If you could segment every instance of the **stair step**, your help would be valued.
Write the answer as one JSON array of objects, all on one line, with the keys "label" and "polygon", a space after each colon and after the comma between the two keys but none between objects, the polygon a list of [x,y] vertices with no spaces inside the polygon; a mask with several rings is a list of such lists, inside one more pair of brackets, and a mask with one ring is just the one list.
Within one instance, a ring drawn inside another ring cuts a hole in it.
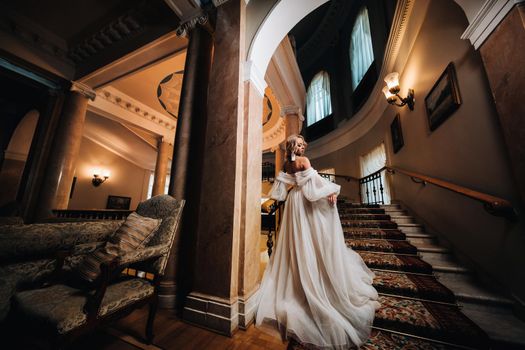
[{"label": "stair step", "polygon": [[450,250],[449,250],[446,248],[441,247],[437,246],[428,246],[422,245],[424,246],[419,246],[415,244],[413,244],[418,250],[420,252],[438,253],[445,254],[450,254]]},{"label": "stair step", "polygon": [[381,209],[379,210],[383,210],[386,214],[396,216],[404,216],[408,215],[406,211],[405,210],[389,209]]},{"label": "stair step", "polygon": [[433,265],[433,270],[434,272],[438,272],[453,273],[466,274],[470,273],[470,270],[466,268],[459,266],[454,267],[454,266],[437,265]]},{"label": "stair step", "polygon": [[394,215],[390,213],[386,213],[390,216],[390,219],[398,224],[405,224],[414,223],[414,221],[413,217],[404,215]]},{"label": "stair step", "polygon": [[393,229],[397,228],[397,224],[391,221],[387,220],[350,220],[342,219],[341,223],[343,227],[360,228],[378,228]]},{"label": "stair step", "polygon": [[447,253],[435,252],[426,252],[420,251],[420,257],[425,261],[432,265],[443,266],[457,267],[461,267],[456,260],[453,255]]},{"label": "stair step", "polygon": [[400,223],[402,224],[398,224],[398,228],[405,233],[422,233],[424,232],[424,228],[422,225],[415,223]]},{"label": "stair step", "polygon": [[387,210],[402,210],[403,208],[398,204],[388,204],[386,205],[379,205],[380,208]]},{"label": "stair step", "polygon": [[473,276],[462,274],[435,272],[435,275],[441,283],[454,292],[458,300],[462,300],[474,303],[499,305],[506,306],[512,306],[513,302],[512,300],[503,296],[480,285]]},{"label": "stair step", "polygon": [[[525,323],[514,316],[508,308],[502,308],[497,306],[487,305],[482,305],[475,303],[461,302],[462,312],[482,328],[496,344],[498,343],[509,344],[505,348],[510,349],[517,347],[515,346],[525,347]],[[498,346],[498,348],[503,348]]]}]

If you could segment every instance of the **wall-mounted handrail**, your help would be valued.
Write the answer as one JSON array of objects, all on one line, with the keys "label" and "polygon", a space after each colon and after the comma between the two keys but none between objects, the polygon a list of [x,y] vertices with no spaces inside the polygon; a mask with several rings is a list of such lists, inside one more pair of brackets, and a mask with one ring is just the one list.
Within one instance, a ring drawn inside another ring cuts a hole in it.
[{"label": "wall-mounted handrail", "polygon": [[516,211],[510,202],[504,199],[477,191],[446,181],[395,167],[385,167],[388,172],[392,174],[399,173],[408,176],[415,182],[423,185],[430,184],[437,186],[473,199],[482,202],[486,211],[495,216],[501,216],[514,221],[517,217]]},{"label": "wall-mounted handrail", "polygon": [[341,177],[348,181],[352,180],[362,182],[368,178],[373,177],[386,170],[390,174],[400,173],[411,178],[412,181],[423,185],[430,184],[459,194],[481,202],[483,205],[486,211],[495,216],[499,216],[504,217],[510,220],[516,220],[517,216],[516,211],[510,201],[501,198],[477,191],[443,180],[409,171],[396,167],[385,166],[377,171],[359,179],[348,175],[342,175],[324,174],[327,175]]}]

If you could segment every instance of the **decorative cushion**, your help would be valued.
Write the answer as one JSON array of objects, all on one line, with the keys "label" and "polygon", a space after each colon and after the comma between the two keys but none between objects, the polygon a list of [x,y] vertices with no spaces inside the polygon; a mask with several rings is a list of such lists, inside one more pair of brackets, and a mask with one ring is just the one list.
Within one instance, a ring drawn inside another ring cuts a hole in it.
[{"label": "decorative cushion", "polygon": [[[18,293],[14,297],[16,312],[22,314],[25,319],[44,324],[53,328],[60,334],[64,334],[86,323],[88,317],[83,311],[84,306],[90,293],[94,293],[94,291],[88,292],[84,292],[66,285],[54,285],[49,287],[35,290],[30,290]],[[153,294],[154,288],[147,280],[136,278],[125,280],[109,285],[102,301],[100,309],[99,316],[103,316],[111,313],[133,302]]]},{"label": "decorative cushion", "polygon": [[162,219],[144,217],[136,213],[131,213],[126,220],[104,246],[85,256],[83,260],[76,266],[75,270],[82,279],[89,282],[95,281],[100,274],[100,265],[105,262],[108,262],[117,257],[125,253],[139,249],[145,246],[159,227]]}]

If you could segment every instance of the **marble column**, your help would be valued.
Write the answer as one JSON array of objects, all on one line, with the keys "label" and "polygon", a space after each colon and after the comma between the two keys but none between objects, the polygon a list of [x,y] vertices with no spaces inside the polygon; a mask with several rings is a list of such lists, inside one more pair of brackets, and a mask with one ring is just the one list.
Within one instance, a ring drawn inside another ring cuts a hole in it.
[{"label": "marble column", "polygon": [[169,159],[170,144],[162,140],[158,142],[158,146],[156,164],[154,176],[154,180],[152,190],[152,196],[164,194],[165,187],[166,183],[167,167]]},{"label": "marble column", "polygon": [[160,306],[164,308],[176,308],[181,312],[185,295],[191,290],[196,229],[195,224],[198,218],[200,185],[204,152],[205,130],[206,130],[208,85],[211,66],[213,41],[211,33],[199,24],[192,29],[185,28],[189,31],[189,43],[186,56],[174,146],[168,194],[178,199],[186,199],[186,204],[183,213],[180,233],[175,240],[166,271],[165,278],[160,284],[159,293]]},{"label": "marble column", "polygon": [[291,135],[300,134],[302,128],[302,124],[304,120],[302,113],[301,108],[293,105],[285,106],[281,109],[281,117],[285,118],[286,128],[286,138]]},{"label": "marble column", "polygon": [[509,154],[515,177],[519,190],[522,204],[525,204],[525,150],[523,143],[525,132],[525,106],[523,99],[525,88],[525,2],[514,6],[494,31],[481,46],[480,51],[490,85]]},{"label": "marble column", "polygon": [[276,146],[275,153],[275,178],[283,168],[285,154],[284,147],[286,147],[282,144],[280,144]]},{"label": "marble column", "polygon": [[230,0],[217,8],[214,50],[214,59],[210,79],[204,160],[201,190],[201,202],[198,219],[193,289],[186,299],[183,318],[188,321],[230,336],[239,326],[239,322],[249,323],[250,313],[252,320],[257,288],[259,260],[258,244],[260,235],[260,199],[262,128],[262,90],[243,80],[245,50],[244,25],[246,4],[244,0]]},{"label": "marble column", "polygon": [[52,216],[52,209],[67,209],[71,187],[75,169],[76,162],[82,138],[88,100],[96,98],[95,92],[88,87],[74,81],[71,90],[66,97],[51,148],[37,205],[36,216],[37,221]]}]

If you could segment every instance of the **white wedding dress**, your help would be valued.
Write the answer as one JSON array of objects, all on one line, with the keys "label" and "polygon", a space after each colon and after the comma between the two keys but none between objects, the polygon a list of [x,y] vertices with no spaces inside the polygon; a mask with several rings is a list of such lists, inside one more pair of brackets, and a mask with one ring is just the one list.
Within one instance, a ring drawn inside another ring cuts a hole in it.
[{"label": "white wedding dress", "polygon": [[[270,194],[272,198],[282,201],[286,199],[280,231],[275,250],[270,259],[261,283],[258,307],[256,313],[256,325],[266,330],[279,333],[283,338],[292,337],[307,347],[313,347],[323,349],[346,349],[360,345],[369,337],[376,308],[379,307],[377,292],[372,285],[374,274],[367,267],[359,255],[346,246],[337,208],[328,202],[327,197],[334,193],[339,194],[340,186],[330,182],[322,177],[312,167],[294,174],[280,173],[275,181]],[[293,184],[293,189],[288,193],[286,188]]]}]

